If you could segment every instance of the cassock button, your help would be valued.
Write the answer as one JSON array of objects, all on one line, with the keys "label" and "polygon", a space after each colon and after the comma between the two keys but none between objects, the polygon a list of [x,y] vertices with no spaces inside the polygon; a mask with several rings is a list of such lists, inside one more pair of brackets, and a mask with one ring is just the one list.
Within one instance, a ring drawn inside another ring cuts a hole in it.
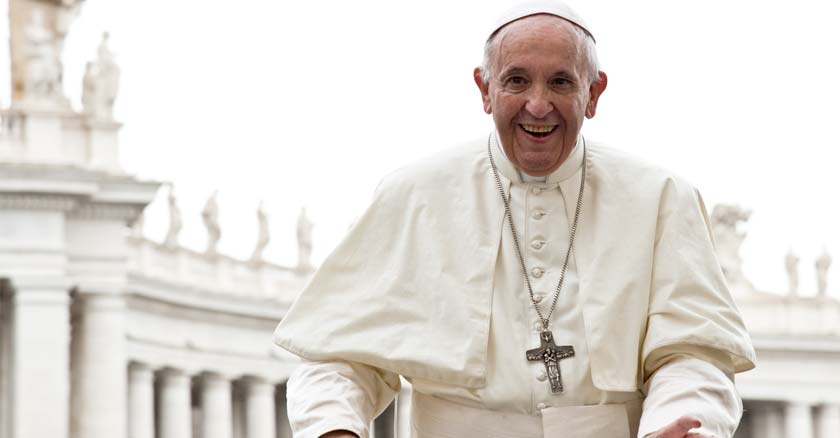
[{"label": "cassock button", "polygon": [[542,190],[539,187],[533,186],[531,188],[531,193],[534,195],[538,195],[540,194]]},{"label": "cassock button", "polygon": [[535,278],[541,278],[544,273],[544,270],[541,268],[536,267],[531,270],[531,275]]},{"label": "cassock button", "polygon": [[538,220],[542,218],[545,214],[545,212],[539,209],[535,209],[532,213],[532,218]]},{"label": "cassock button", "polygon": [[540,403],[536,406],[538,410],[542,410],[546,408],[546,407],[545,403]]},{"label": "cassock button", "polygon": [[534,297],[534,301],[539,304],[540,303],[543,301],[544,297],[544,296],[539,294],[535,294]]},{"label": "cassock button", "polygon": [[534,331],[538,333],[542,332],[542,323],[540,322],[536,322],[534,325]]},{"label": "cassock button", "polygon": [[537,377],[537,380],[541,382],[545,381],[547,378],[547,374],[543,371],[544,372],[540,372]]},{"label": "cassock button", "polygon": [[538,250],[542,248],[544,244],[544,242],[540,240],[536,239],[531,242],[531,247],[536,250]]}]

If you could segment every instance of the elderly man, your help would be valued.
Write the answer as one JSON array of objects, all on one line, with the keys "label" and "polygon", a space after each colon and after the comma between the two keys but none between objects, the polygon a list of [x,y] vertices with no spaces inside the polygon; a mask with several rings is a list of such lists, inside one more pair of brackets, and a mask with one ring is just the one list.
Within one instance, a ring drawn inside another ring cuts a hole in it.
[{"label": "elderly man", "polygon": [[733,383],[734,373],[753,368],[754,352],[716,261],[708,219],[697,190],[671,173],[588,141],[579,133],[585,118],[593,117],[608,79],[598,68],[593,36],[579,16],[564,5],[551,0],[519,5],[501,18],[487,39],[484,64],[473,72],[486,112],[492,115],[497,130],[483,139],[396,172],[383,180],[368,211],[326,261],[276,330],[275,342],[305,359],[288,384],[289,415],[296,437],[367,437],[369,422],[386,407],[400,387],[400,374],[413,384],[412,431],[419,438],[457,437],[668,438],[699,437],[730,438],[739,422],[742,406]]}]

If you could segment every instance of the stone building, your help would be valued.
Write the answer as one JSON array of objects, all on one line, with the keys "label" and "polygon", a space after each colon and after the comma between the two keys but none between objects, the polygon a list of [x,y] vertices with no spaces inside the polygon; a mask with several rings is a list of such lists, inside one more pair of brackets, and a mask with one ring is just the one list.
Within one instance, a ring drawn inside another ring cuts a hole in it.
[{"label": "stone building", "polygon": [[758,360],[756,369],[737,375],[736,384],[744,400],[745,413],[735,438],[829,438],[840,437],[840,301],[828,295],[825,286],[830,258],[826,253],[815,262],[815,271],[820,289],[816,296],[801,296],[799,292],[799,258],[789,253],[785,260],[789,282],[787,296],[757,290],[743,274],[739,252],[745,233],[739,230],[740,225],[748,220],[750,213],[736,206],[720,205],[713,209],[711,217],[718,255],[732,293],[742,313],[756,349]]},{"label": "stone building", "polygon": [[[265,211],[259,209],[260,236],[252,258],[245,262],[215,252],[219,234],[215,200],[205,208],[205,224],[213,242],[205,253],[192,251],[177,245],[182,220],[170,188],[170,229],[163,244],[142,237],[142,212],[162,185],[126,174],[118,163],[117,133],[121,126],[112,116],[118,70],[103,40],[97,59],[88,64],[83,111],[73,111],[61,91],[61,51],[66,30],[82,2],[65,0],[10,0],[13,103],[0,111],[0,437],[17,438],[270,438],[291,436],[285,414],[285,383],[297,359],[272,345],[271,332],[310,276],[308,237],[300,237],[301,261],[294,267],[277,266],[261,259],[269,238]],[[826,255],[815,263],[821,291],[815,298],[798,295],[798,259],[788,256],[789,294],[784,296],[756,290],[742,272],[738,251],[745,236],[738,228],[750,215],[735,206],[718,206],[712,216],[722,266],[754,338],[759,360],[757,369],[738,376],[737,385],[744,398],[746,411],[737,438],[840,438],[840,302],[826,293],[830,257]],[[374,425],[376,437],[407,436],[407,388]]]}]

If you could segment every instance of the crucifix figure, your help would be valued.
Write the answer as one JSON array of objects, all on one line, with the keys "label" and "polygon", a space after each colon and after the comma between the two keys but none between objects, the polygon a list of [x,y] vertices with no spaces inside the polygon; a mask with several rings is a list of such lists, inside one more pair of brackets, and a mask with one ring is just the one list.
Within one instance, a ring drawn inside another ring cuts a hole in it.
[{"label": "crucifix figure", "polygon": [[544,363],[551,388],[552,394],[559,394],[563,392],[560,370],[559,371],[558,360],[574,356],[574,350],[573,346],[557,346],[554,342],[552,331],[547,330],[543,330],[540,335],[541,347],[526,351],[527,360],[532,361],[543,361]]}]

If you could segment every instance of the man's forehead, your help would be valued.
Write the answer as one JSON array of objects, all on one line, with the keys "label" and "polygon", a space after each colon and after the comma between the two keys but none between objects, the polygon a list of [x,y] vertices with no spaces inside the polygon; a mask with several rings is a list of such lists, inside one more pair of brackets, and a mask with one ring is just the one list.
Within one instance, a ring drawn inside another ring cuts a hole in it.
[{"label": "man's forehead", "polygon": [[[494,50],[490,62],[498,73],[513,74],[518,72],[525,73],[531,68],[535,68],[537,64],[550,67],[556,71],[552,73],[569,73],[570,69],[575,70],[577,65],[582,61],[579,40],[580,36],[574,30],[575,25],[555,16],[543,14],[529,16],[504,26],[494,37]],[[528,67],[522,65],[523,60]]]},{"label": "man's forehead", "polygon": [[518,4],[502,14],[498,18],[488,33],[488,40],[497,32],[502,28],[511,23],[518,20],[535,15],[544,14],[556,16],[568,21],[584,30],[594,40],[594,36],[580,16],[566,4],[562,2],[553,0],[530,0]]}]

